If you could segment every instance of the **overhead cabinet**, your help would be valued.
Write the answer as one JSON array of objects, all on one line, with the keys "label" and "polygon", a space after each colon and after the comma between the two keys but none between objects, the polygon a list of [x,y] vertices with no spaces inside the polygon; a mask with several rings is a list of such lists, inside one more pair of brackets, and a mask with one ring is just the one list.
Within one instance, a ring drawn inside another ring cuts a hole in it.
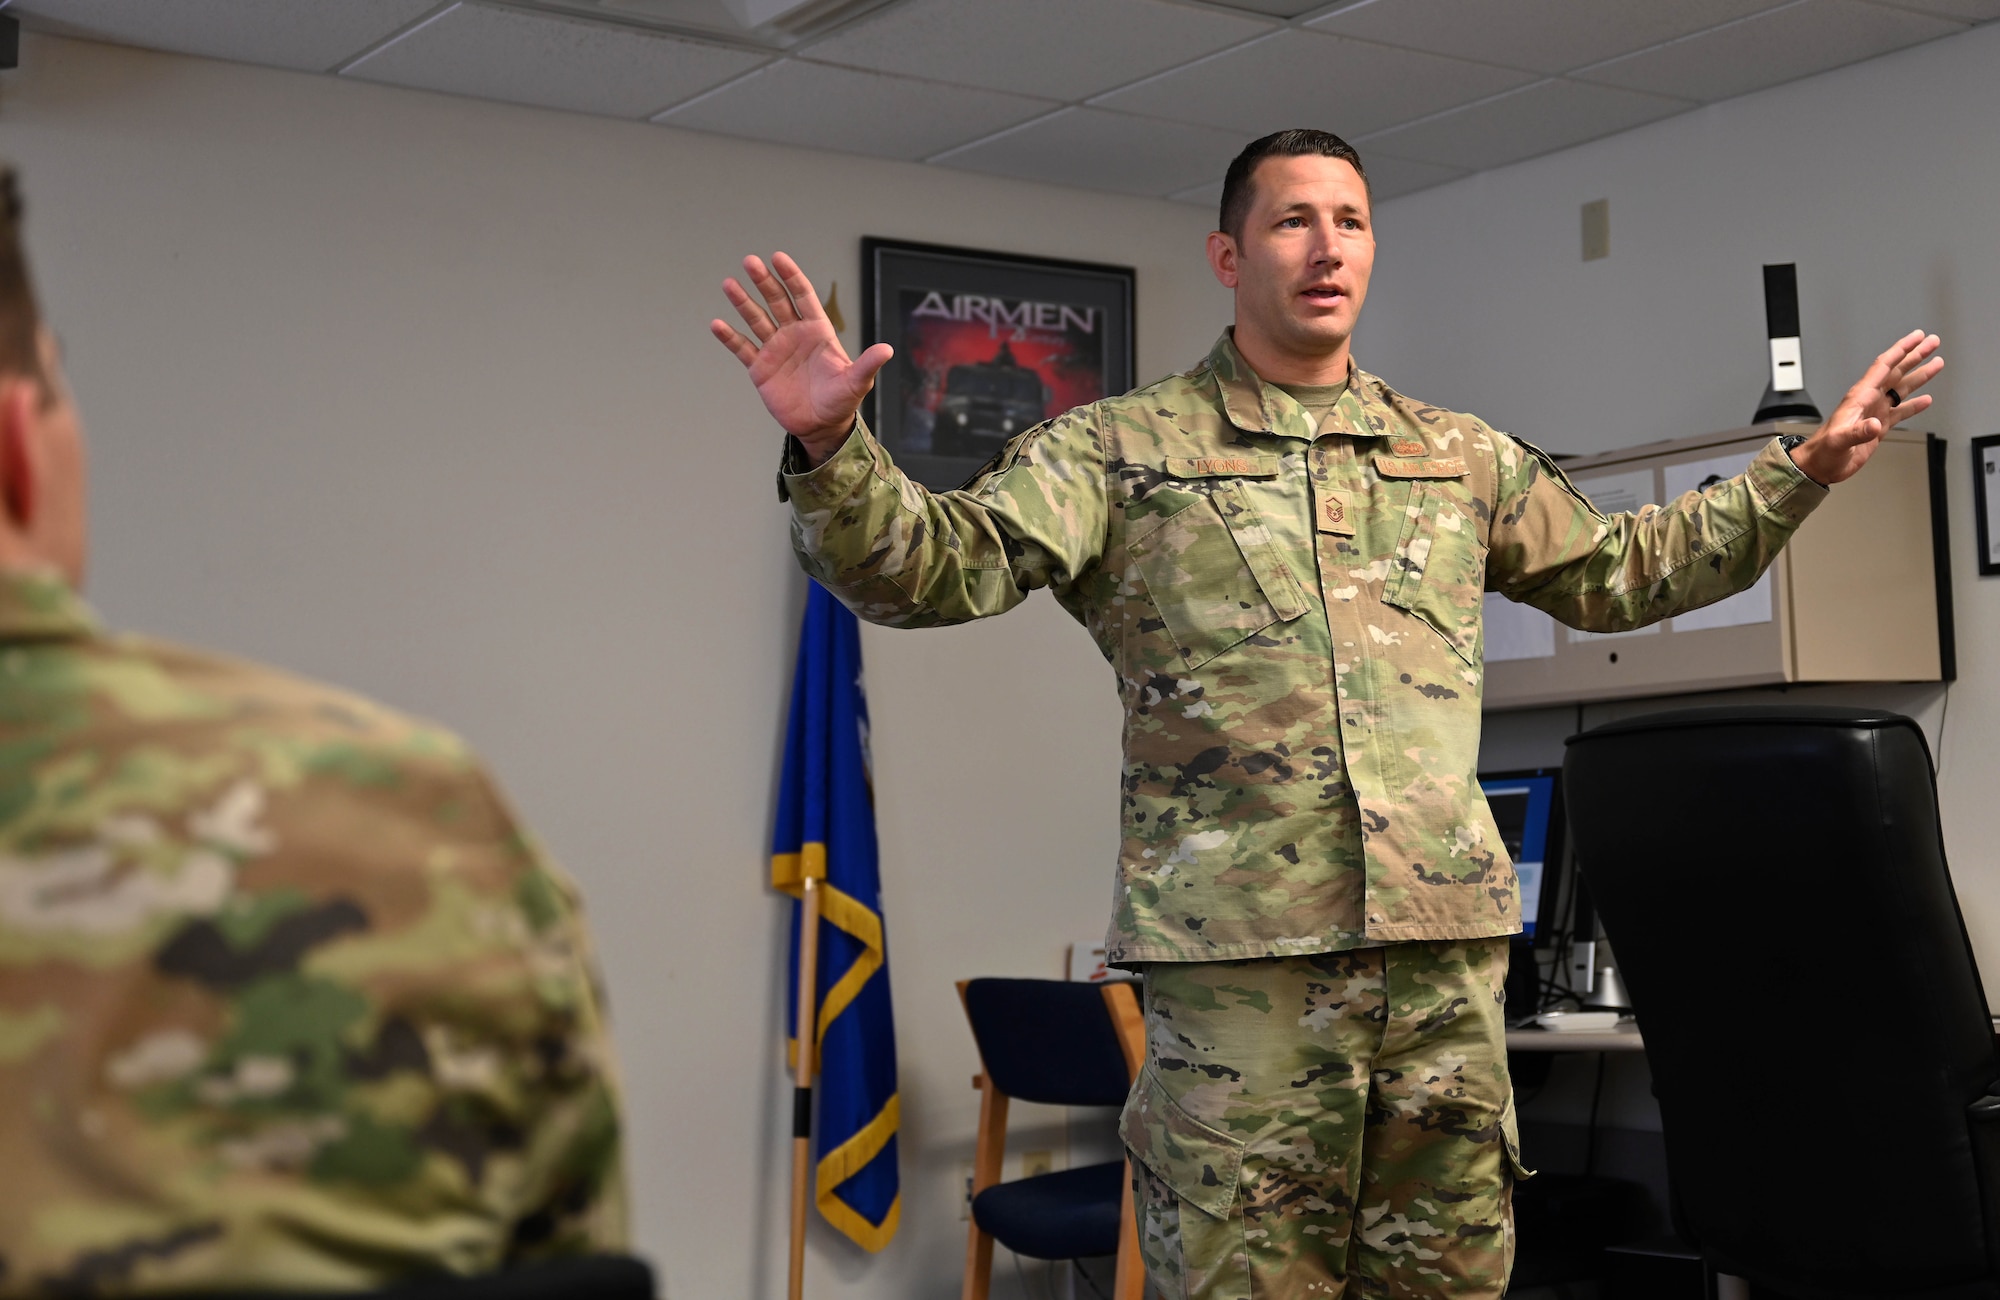
[{"label": "overhead cabinet", "polygon": [[[1486,708],[1500,709],[1788,683],[1950,680],[1954,670],[1943,492],[1943,443],[1929,434],[1893,431],[1860,474],[1838,486],[1804,523],[1757,586],[1717,604],[1632,632],[1596,635],[1568,629],[1539,611],[1490,593],[1485,597]],[[1812,431],[1813,426],[1781,422],[1563,461],[1563,469],[1603,513],[1614,513],[1670,500],[1695,487],[1740,473],[1774,434]]]}]

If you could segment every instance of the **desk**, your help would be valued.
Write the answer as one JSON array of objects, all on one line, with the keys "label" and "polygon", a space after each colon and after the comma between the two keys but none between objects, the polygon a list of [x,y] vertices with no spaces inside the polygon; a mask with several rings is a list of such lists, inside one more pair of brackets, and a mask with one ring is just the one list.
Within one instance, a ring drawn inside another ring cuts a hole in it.
[{"label": "desk", "polygon": [[1508,1030],[1504,1036],[1508,1051],[1553,1052],[1642,1052],[1645,1047],[1637,1026],[1626,1026],[1611,1030],[1595,1032],[1571,1031],[1553,1031],[1531,1026]]},{"label": "desk", "polygon": [[[1636,1052],[1644,1050],[1643,1040],[1636,1025],[1627,1025],[1613,1030],[1600,1032],[1552,1031],[1533,1026],[1507,1030],[1504,1037],[1508,1051],[1552,1052]],[[2000,1017],[1992,1017],[1992,1025],[1996,1046],[2000,1046]]]},{"label": "desk", "polygon": [[[1632,1128],[1617,1127],[1617,1116],[1642,1113],[1632,1102],[1645,1092],[1647,1069],[1640,1032],[1629,1022],[1616,1028],[1594,1031],[1553,1031],[1531,1024],[1506,1031],[1510,1076],[1515,1086],[1519,1151],[1546,1175],[1515,1187],[1517,1289],[1552,1295],[1545,1289],[1588,1279],[1601,1285],[1605,1271],[1598,1252],[1607,1243],[1657,1234],[1668,1217],[1664,1142],[1643,1118]],[[1605,1102],[1612,1102],[1610,1125],[1599,1128]],[[1699,1261],[1692,1295],[1700,1296]]]}]

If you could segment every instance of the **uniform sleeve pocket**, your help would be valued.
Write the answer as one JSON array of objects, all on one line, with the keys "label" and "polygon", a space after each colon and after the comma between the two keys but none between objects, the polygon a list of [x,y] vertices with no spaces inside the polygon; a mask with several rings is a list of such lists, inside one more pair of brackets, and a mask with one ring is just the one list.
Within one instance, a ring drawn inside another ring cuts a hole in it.
[{"label": "uniform sleeve pocket", "polygon": [[1276,622],[1299,617],[1307,607],[1303,592],[1260,517],[1238,485],[1230,483],[1193,496],[1186,506],[1158,520],[1147,531],[1128,540],[1128,548],[1185,669],[1196,668]]},{"label": "uniform sleeve pocket", "polygon": [[1392,569],[1384,591],[1383,602],[1408,611],[1436,632],[1467,665],[1479,667],[1483,653],[1483,606],[1485,550],[1478,537],[1471,514],[1458,503],[1450,489],[1426,481],[1407,508],[1407,520],[1392,560]]}]

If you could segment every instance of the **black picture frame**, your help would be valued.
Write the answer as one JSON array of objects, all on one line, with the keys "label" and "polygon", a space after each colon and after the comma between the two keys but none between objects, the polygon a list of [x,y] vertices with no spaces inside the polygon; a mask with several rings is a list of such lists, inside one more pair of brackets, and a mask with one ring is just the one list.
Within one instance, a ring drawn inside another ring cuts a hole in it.
[{"label": "black picture frame", "polygon": [[966,483],[1015,435],[1072,407],[1131,390],[1137,355],[1134,322],[1135,270],[1127,266],[1047,258],[869,236],[862,240],[862,342],[887,342],[897,351],[864,403],[863,416],[893,459],[912,479],[934,490],[950,490]]},{"label": "black picture frame", "polygon": [[1993,530],[1994,507],[2000,504],[2000,433],[1976,438],[1971,441],[1974,509],[1977,537],[1977,571],[1982,576],[2000,575],[2000,538]]}]

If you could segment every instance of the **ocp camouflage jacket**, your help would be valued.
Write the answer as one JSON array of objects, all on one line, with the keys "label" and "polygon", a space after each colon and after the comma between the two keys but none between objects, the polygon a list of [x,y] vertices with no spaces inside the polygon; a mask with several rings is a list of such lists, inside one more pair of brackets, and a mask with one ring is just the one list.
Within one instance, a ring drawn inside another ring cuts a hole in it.
[{"label": "ocp camouflage jacket", "polygon": [[900,628],[945,625],[1004,612],[1044,585],[1085,626],[1117,673],[1123,708],[1122,840],[1109,947],[1115,963],[1226,959],[1335,950],[1392,941],[1496,936],[1520,929],[1518,883],[1476,780],[1482,681],[1482,592],[1536,605],[1573,628],[1629,630],[1723,598],[1752,584],[1824,493],[1773,442],[1737,478],[1633,514],[1601,516],[1544,453],[1475,419],[1414,401],[1362,371],[1316,431],[1303,407],[1249,369],[1226,333],[1200,366],[1141,390],[1079,408],[1019,435],[964,489],[936,494],[910,482],[863,426],[819,468],[780,477],[803,566],[865,620]]},{"label": "ocp camouflage jacket", "polygon": [[0,573],[0,1177],[0,1295],[375,1289],[397,1280],[486,1271],[545,1256],[621,1248],[626,1236],[615,1072],[576,892],[518,824],[477,760],[457,738],[368,701],[268,669],[99,630],[81,602],[55,578]]}]

